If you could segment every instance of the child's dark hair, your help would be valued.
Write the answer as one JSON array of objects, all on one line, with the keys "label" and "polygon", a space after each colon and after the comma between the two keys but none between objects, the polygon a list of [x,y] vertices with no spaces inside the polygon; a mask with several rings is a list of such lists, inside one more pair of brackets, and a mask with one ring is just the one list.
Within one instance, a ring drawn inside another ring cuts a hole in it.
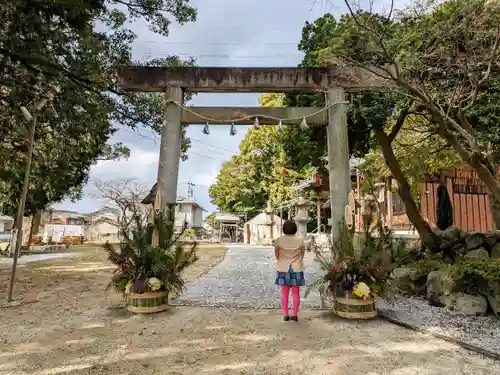
[{"label": "child's dark hair", "polygon": [[283,225],[283,233],[287,235],[295,235],[297,232],[297,226],[294,220],[286,220],[284,224]]}]

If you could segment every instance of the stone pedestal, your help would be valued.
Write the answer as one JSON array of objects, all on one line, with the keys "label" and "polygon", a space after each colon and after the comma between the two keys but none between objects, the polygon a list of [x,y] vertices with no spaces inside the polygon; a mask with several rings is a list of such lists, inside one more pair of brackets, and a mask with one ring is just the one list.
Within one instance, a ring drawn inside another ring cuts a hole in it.
[{"label": "stone pedestal", "polygon": [[274,210],[270,201],[268,201],[267,206],[265,211],[264,211],[266,215],[266,225],[268,229],[265,237],[263,245],[273,245],[274,241],[274,227],[275,225]]},{"label": "stone pedestal", "polygon": [[308,209],[309,211],[310,202],[306,200],[303,197],[299,197],[294,204],[296,208],[296,214],[293,220],[296,222],[298,229],[297,235],[303,239],[308,244],[307,229],[307,224],[310,219]]}]

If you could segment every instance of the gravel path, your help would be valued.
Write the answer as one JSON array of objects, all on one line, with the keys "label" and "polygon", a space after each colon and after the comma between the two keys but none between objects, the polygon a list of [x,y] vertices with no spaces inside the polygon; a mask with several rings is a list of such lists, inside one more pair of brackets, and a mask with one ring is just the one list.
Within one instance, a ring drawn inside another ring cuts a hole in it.
[{"label": "gravel path", "polygon": [[[186,292],[177,300],[177,304],[188,305],[196,305],[230,307],[269,308],[280,308],[280,294],[279,287],[274,284],[276,275],[274,253],[270,247],[243,246],[233,245],[228,248],[225,258],[220,264],[189,286]],[[320,273],[319,264],[314,261],[314,253],[307,253],[305,260],[306,269],[305,274],[307,283],[311,284]],[[305,299],[303,296],[308,286],[302,288],[302,296],[301,307],[316,308],[320,306],[320,298],[318,292],[312,291]]]},{"label": "gravel path", "polygon": [[399,297],[392,300],[383,301],[379,300],[377,304],[378,309],[387,316],[400,322],[421,328],[433,333],[449,337],[499,355],[500,357],[500,322],[495,316],[468,316],[452,315],[444,309],[432,306],[424,299],[416,297]]}]

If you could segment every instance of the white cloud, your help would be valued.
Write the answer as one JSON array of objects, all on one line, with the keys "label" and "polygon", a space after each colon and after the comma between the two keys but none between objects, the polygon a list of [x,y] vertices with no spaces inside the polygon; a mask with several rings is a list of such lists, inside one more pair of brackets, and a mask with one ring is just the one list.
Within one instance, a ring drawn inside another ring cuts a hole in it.
[{"label": "white cloud", "polygon": [[218,173],[218,171],[214,169],[209,172],[205,172],[192,176],[191,180],[194,184],[206,187],[208,187],[216,182],[216,178]]},{"label": "white cloud", "polygon": [[135,178],[140,181],[149,182],[156,174],[158,164],[159,152],[155,147],[151,150],[147,150],[139,148],[132,148],[129,159],[122,159],[114,161],[99,161],[96,165],[91,168],[91,177],[109,180],[120,178]]}]

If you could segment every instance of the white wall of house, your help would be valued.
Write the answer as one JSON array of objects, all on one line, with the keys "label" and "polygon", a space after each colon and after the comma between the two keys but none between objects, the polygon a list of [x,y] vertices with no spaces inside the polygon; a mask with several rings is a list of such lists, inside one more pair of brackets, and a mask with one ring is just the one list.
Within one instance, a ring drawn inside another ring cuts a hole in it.
[{"label": "white wall of house", "polygon": [[203,222],[202,215],[203,211],[200,207],[196,206],[192,206],[194,207],[193,213],[193,217],[192,221],[193,227],[199,228],[203,227]]},{"label": "white wall of house", "polygon": [[[263,244],[268,242],[271,237],[271,227],[267,223],[268,217],[266,213],[261,213],[252,219],[245,223],[244,228],[244,242],[247,243],[257,245]],[[275,224],[273,225],[272,238],[275,239],[281,236],[281,228],[283,224],[284,220],[280,217],[278,215],[274,215]]]},{"label": "white wall of house", "polygon": [[84,225],[70,225],[50,224],[46,224],[44,228],[44,232],[42,237],[44,242],[50,239],[55,242],[60,242],[64,236],[84,236]]},{"label": "white wall of house", "polygon": [[176,207],[175,216],[175,226],[179,227],[183,226],[184,222],[187,222],[189,228],[201,228],[203,225],[202,214],[203,210],[198,206],[191,203],[178,203]]},{"label": "white wall of house", "polygon": [[175,214],[175,226],[178,227],[182,227],[186,221],[189,229],[192,225],[192,206],[189,204],[179,203],[176,205]]},{"label": "white wall of house", "polygon": [[106,221],[99,221],[94,224],[87,229],[85,237],[86,241],[97,242],[103,242],[107,241],[111,242],[115,242],[119,240],[118,231],[119,233],[119,228],[118,224],[111,223]]},{"label": "white wall of house", "polygon": [[6,216],[4,216],[0,215],[0,233],[4,233],[6,230],[10,230],[12,228],[13,222],[14,221],[13,218]]}]

